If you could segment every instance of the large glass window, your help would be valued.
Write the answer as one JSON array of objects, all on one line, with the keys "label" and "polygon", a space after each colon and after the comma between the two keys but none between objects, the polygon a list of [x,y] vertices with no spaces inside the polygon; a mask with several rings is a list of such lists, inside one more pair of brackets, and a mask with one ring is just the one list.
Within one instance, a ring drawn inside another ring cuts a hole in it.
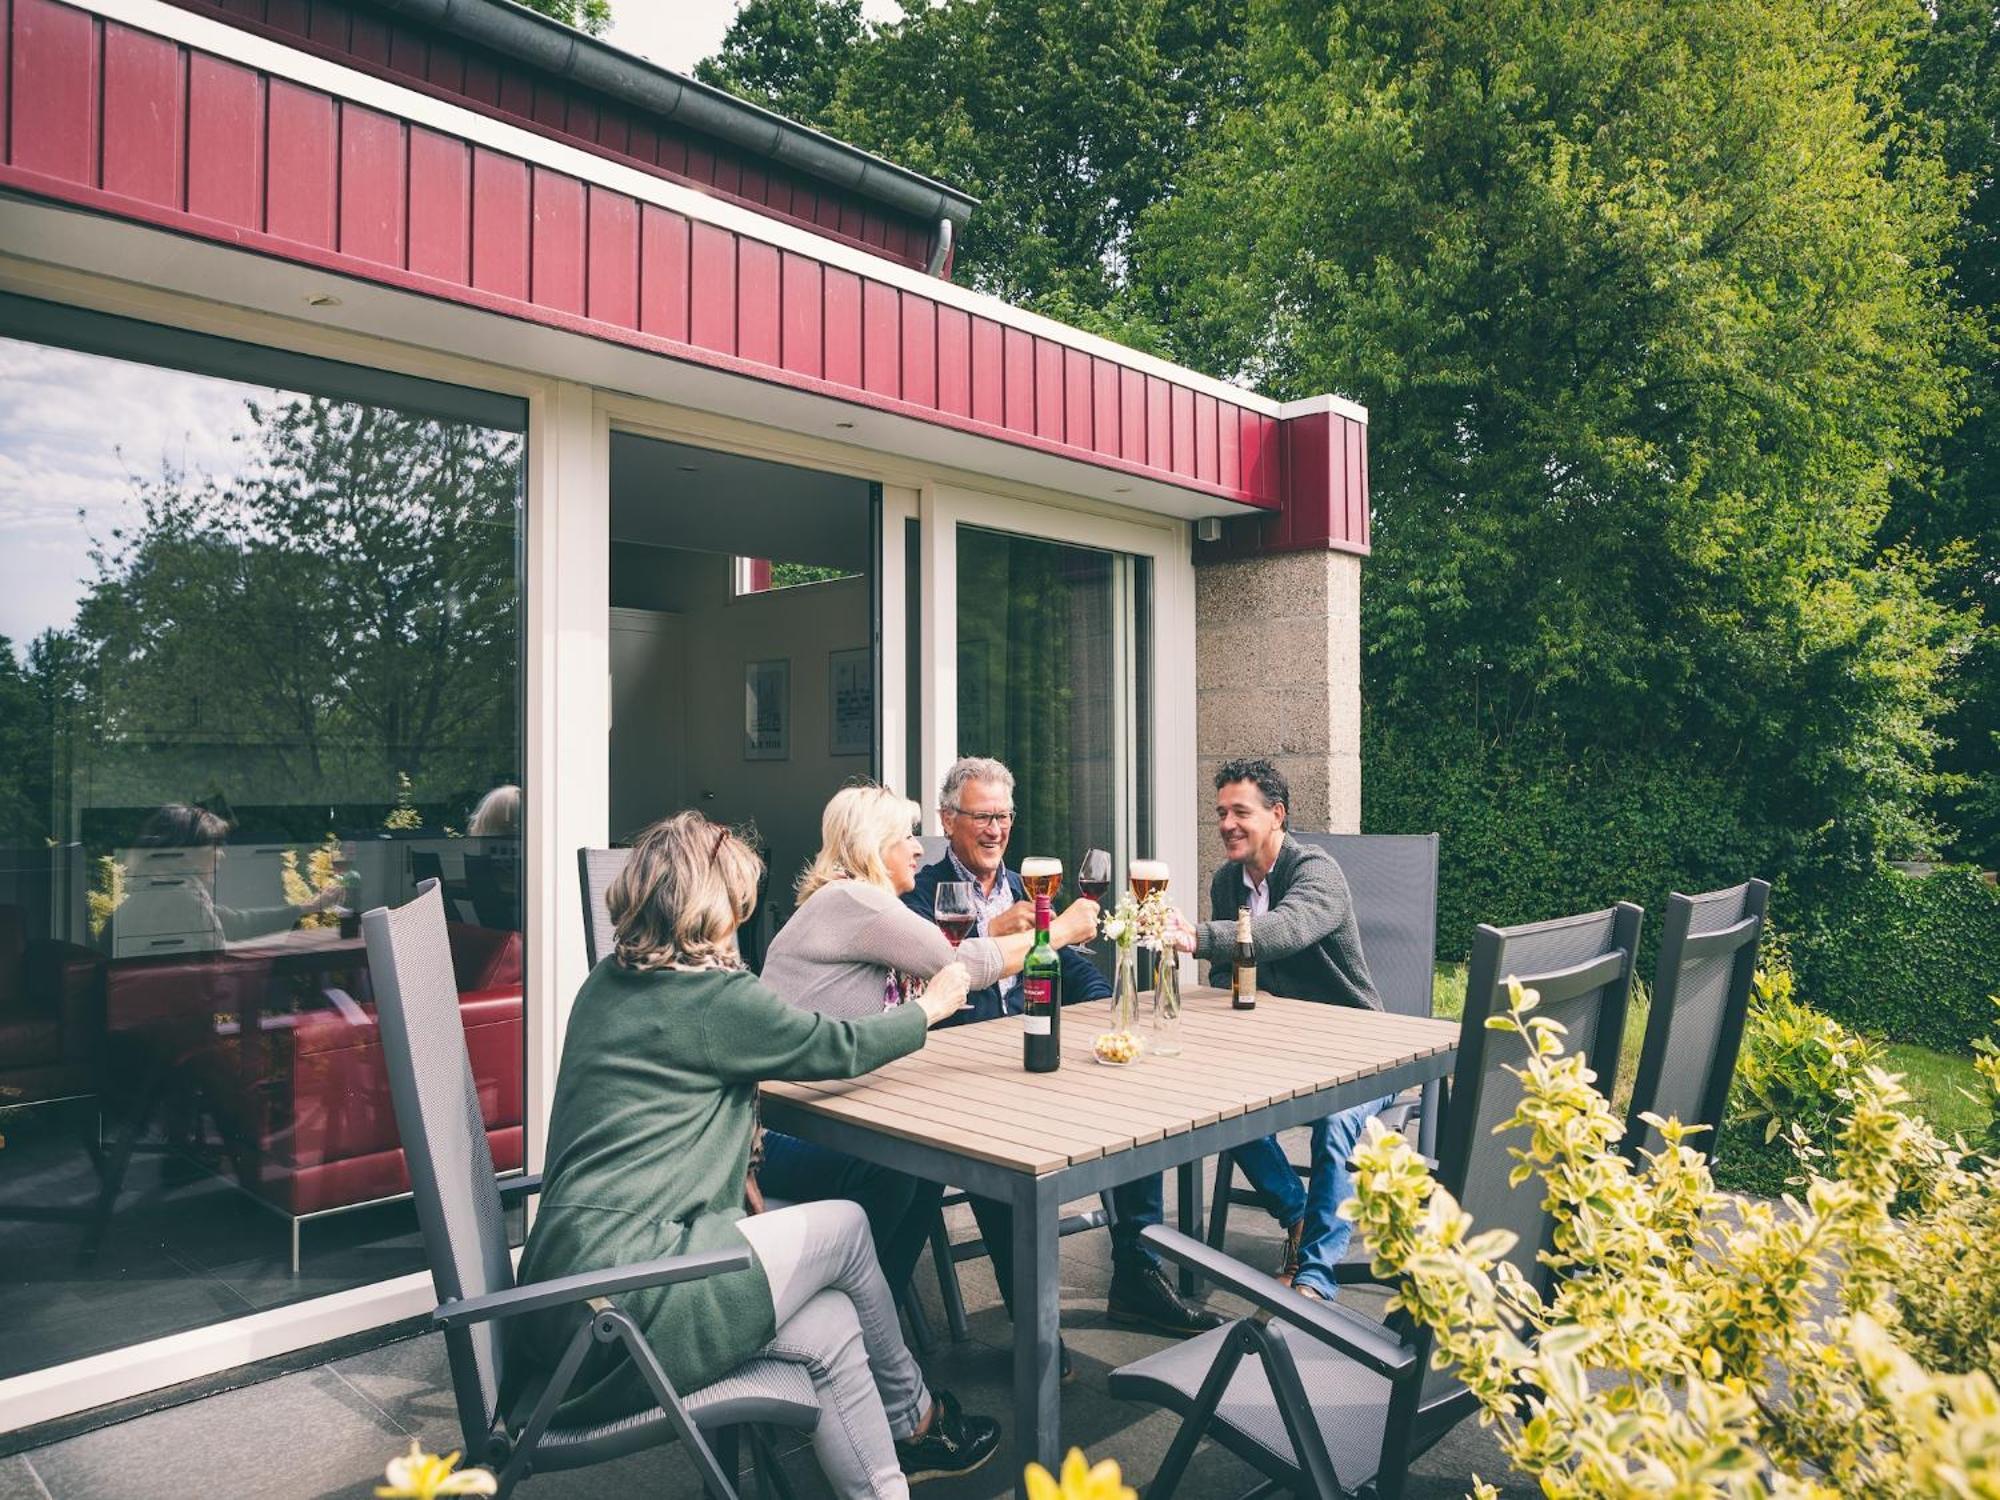
[{"label": "large glass window", "polygon": [[444,882],[467,1042],[497,1166],[523,1162],[521,858],[521,518],[525,412],[518,401],[12,299],[0,299],[0,1273],[0,1377],[421,1268],[357,920],[362,908],[407,900],[426,877]]},{"label": "large glass window", "polygon": [[1150,846],[1149,563],[1145,558],[960,525],[957,529],[957,747],[960,754],[993,756],[1005,762],[1016,776],[1017,818],[1007,854],[1011,864],[1030,854],[1060,857],[1068,871],[1087,848],[1104,847],[1120,862],[1154,852]]}]

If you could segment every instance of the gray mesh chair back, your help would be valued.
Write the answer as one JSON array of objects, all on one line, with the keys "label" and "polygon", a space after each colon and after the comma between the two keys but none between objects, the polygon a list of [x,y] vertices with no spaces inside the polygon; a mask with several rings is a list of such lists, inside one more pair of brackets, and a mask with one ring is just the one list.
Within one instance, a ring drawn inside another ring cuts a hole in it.
[{"label": "gray mesh chair back", "polygon": [[[500,1199],[478,1097],[466,1050],[440,887],[426,880],[415,899],[401,908],[369,910],[362,921],[393,1105],[436,1292],[440,1303],[486,1295],[515,1285]],[[497,1326],[481,1324],[444,1333],[462,1429],[469,1440],[492,1433],[498,1425],[504,1354]]]},{"label": "gray mesh chair back", "polygon": [[[1277,1282],[1182,1234],[1154,1225],[1142,1237],[1154,1248],[1270,1314],[1268,1324],[1250,1317],[1148,1355],[1111,1373],[1111,1394],[1165,1404],[1183,1419],[1147,1493],[1155,1500],[1171,1500],[1198,1443],[1211,1438],[1259,1469],[1270,1482],[1261,1489],[1321,1497],[1403,1494],[1409,1464],[1473,1410],[1476,1402],[1452,1372],[1429,1369],[1433,1339],[1401,1312],[1380,1325],[1340,1305],[1308,1303]],[[1479,1229],[1508,1228],[1520,1237],[1508,1259],[1531,1283],[1546,1292],[1552,1273],[1537,1260],[1554,1227],[1539,1179],[1509,1187],[1513,1138],[1493,1133],[1520,1103],[1520,1083],[1510,1072],[1526,1055],[1522,1038],[1486,1028],[1489,1017],[1504,1008],[1509,975],[1540,992],[1539,1013],[1565,1025],[1569,1047],[1591,1057],[1607,1082],[1615,1072],[1643,915],[1635,905],[1510,929],[1477,928],[1436,1179],[1472,1214]]]},{"label": "gray mesh chair back", "polygon": [[623,870],[631,852],[624,848],[601,849],[584,848],[578,850],[578,859],[587,959],[593,968],[615,948],[615,931],[608,912],[607,896],[610,885]]},{"label": "gray mesh chair back", "polygon": [[[1536,1258],[1553,1234],[1553,1219],[1544,1206],[1545,1189],[1537,1178],[1510,1187],[1508,1141],[1493,1132],[1515,1112],[1523,1093],[1513,1072],[1526,1060],[1526,1041],[1515,1033],[1488,1030],[1486,1020],[1507,1008],[1507,980],[1512,976],[1542,996],[1533,1014],[1561,1022],[1565,1052],[1588,1057],[1607,1098],[1615,1081],[1643,916],[1639,906],[1623,903],[1612,909],[1504,929],[1481,924],[1475,932],[1450,1105],[1441,1128],[1438,1177],[1482,1229],[1505,1228],[1519,1236],[1509,1259],[1530,1283],[1546,1292],[1551,1274]],[[1446,1371],[1427,1374],[1421,1396],[1425,1404],[1458,1390],[1456,1379]]]},{"label": "gray mesh chair back", "polygon": [[1305,833],[1294,831],[1294,838],[1323,849],[1340,864],[1351,893],[1369,974],[1388,1012],[1428,1017],[1432,1012],[1436,946],[1439,836],[1435,833],[1402,835]]},{"label": "gray mesh chair back", "polygon": [[1744,1028],[1768,905],[1769,883],[1755,879],[1740,885],[1695,896],[1671,894],[1664,925],[1648,1022],[1629,1114],[1625,1149],[1629,1155],[1662,1145],[1659,1133],[1640,1118],[1646,1112],[1709,1128],[1692,1143],[1711,1157],[1724,1111]]}]

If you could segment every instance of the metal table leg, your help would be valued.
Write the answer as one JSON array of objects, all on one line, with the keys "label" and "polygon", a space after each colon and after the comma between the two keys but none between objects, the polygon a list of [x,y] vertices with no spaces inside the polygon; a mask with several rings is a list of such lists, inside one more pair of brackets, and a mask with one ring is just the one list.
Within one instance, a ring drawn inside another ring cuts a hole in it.
[{"label": "metal table leg", "polygon": [[[1023,1178],[1013,1200],[1013,1225],[1015,1440],[1018,1463],[1037,1460],[1054,1473],[1060,1466],[1059,1322],[1060,1282],[1058,1223],[1061,1203],[1052,1177]],[[1025,1483],[1017,1479],[1017,1494],[1025,1494]]]},{"label": "metal table leg", "polygon": [[[1196,1239],[1203,1238],[1201,1160],[1197,1158],[1178,1167],[1178,1223],[1181,1232]],[[1199,1278],[1191,1268],[1184,1265],[1179,1270],[1179,1291],[1183,1297],[1193,1297],[1199,1290]]]}]

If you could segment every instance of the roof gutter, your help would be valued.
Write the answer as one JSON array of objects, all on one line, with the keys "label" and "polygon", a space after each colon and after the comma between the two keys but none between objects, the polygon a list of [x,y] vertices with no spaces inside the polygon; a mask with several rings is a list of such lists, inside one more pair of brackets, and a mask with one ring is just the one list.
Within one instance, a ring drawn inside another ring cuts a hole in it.
[{"label": "roof gutter", "polygon": [[508,0],[374,0],[378,4],[667,119],[791,167],[926,221],[943,219],[962,228],[978,201],[955,189],[683,75],[637,57]]}]

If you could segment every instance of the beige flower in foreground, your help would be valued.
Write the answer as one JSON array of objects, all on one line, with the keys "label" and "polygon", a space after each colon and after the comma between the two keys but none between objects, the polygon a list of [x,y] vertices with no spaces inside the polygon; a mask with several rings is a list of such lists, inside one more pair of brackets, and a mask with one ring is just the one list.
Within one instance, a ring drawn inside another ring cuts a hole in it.
[{"label": "beige flower in foreground", "polygon": [[377,1500],[434,1500],[450,1496],[489,1496],[496,1493],[497,1479],[486,1469],[474,1468],[454,1472],[460,1456],[458,1452],[442,1456],[425,1453],[413,1438],[408,1453],[390,1461],[385,1472],[386,1483],[375,1488]]}]

